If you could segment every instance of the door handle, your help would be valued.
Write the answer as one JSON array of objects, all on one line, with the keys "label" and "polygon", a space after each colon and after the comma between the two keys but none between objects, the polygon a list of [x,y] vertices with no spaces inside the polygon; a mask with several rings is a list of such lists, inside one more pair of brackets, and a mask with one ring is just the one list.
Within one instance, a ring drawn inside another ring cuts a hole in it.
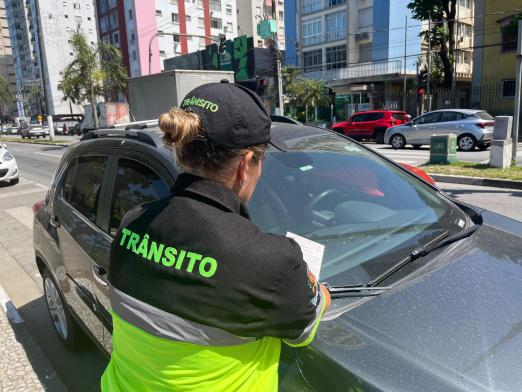
[{"label": "door handle", "polygon": [[102,267],[97,266],[93,266],[92,268],[94,276],[95,281],[100,285],[103,287],[108,287],[109,284],[107,280],[107,274],[106,270]]},{"label": "door handle", "polygon": [[59,220],[57,215],[51,215],[50,220],[49,222],[52,227],[57,228],[60,226]]}]

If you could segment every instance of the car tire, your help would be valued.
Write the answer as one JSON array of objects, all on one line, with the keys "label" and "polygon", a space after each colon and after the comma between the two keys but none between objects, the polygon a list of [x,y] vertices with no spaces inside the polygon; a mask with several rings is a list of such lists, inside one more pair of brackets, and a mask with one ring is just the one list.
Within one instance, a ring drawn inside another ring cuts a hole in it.
[{"label": "car tire", "polygon": [[87,337],[72,315],[58,286],[48,270],[44,269],[42,273],[44,292],[44,297],[51,320],[52,325],[60,340],[66,347],[72,350],[78,350],[84,347]]},{"label": "car tire", "polygon": [[406,144],[406,140],[403,135],[399,134],[395,134],[391,136],[390,141],[390,145],[395,149],[402,149],[404,148]]},{"label": "car tire", "polygon": [[422,145],[417,144],[413,144],[415,145],[412,145],[414,149],[420,149]]},{"label": "car tire", "polygon": [[374,132],[373,138],[376,144],[384,144],[384,137],[385,131],[383,130],[378,130]]},{"label": "car tire", "polygon": [[10,180],[10,185],[15,185],[19,183],[19,178],[15,178],[17,179]]},{"label": "car tire", "polygon": [[457,146],[460,151],[468,152],[469,151],[473,151],[477,145],[477,142],[474,136],[469,134],[463,134],[458,137],[457,142]]}]

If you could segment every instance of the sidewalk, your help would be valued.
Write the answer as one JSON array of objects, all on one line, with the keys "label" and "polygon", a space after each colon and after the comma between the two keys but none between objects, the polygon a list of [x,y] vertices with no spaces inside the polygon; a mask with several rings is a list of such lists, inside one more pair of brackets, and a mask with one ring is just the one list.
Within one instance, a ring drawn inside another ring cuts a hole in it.
[{"label": "sidewalk", "polygon": [[13,391],[66,391],[65,387],[50,364],[47,358],[26,328],[16,309],[0,285],[0,299],[1,303],[0,316],[0,391],[8,392]]}]

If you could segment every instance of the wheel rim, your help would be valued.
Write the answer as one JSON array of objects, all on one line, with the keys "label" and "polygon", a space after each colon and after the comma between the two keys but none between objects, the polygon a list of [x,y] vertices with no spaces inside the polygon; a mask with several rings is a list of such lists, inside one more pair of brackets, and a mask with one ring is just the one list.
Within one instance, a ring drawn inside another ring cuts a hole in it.
[{"label": "wheel rim", "polygon": [[403,142],[401,137],[399,136],[394,136],[392,139],[392,146],[396,148],[401,148],[403,146]]},{"label": "wheel rim", "polygon": [[459,142],[459,145],[462,150],[469,150],[473,147],[474,143],[474,142],[470,136],[465,136],[461,138]]},{"label": "wheel rim", "polygon": [[54,283],[51,278],[46,278],[44,286],[46,299],[49,311],[54,327],[62,339],[65,340],[67,339],[67,323],[65,313],[61,299],[60,295]]}]

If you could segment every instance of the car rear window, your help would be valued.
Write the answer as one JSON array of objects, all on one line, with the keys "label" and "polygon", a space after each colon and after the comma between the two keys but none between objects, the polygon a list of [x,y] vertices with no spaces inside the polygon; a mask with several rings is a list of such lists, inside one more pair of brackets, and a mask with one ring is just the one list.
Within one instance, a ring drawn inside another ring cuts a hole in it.
[{"label": "car rear window", "polygon": [[482,111],[474,114],[473,117],[484,120],[494,120],[494,117],[492,116],[488,113],[484,111]]}]

